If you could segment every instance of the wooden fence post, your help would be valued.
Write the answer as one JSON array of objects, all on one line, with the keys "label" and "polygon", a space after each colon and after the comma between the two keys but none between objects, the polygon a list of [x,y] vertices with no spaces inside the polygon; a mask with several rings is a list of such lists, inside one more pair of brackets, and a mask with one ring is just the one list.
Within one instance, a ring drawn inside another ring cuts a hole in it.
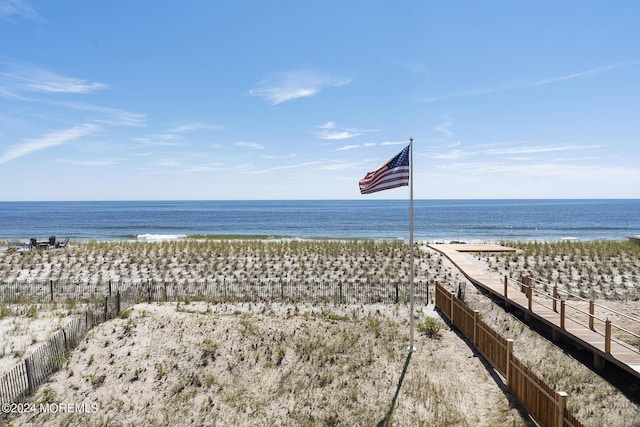
[{"label": "wooden fence post", "polygon": [[29,396],[33,395],[35,388],[34,380],[33,363],[32,357],[28,357],[24,360],[25,364],[27,378],[28,392]]},{"label": "wooden fence post", "polygon": [[524,277],[523,290],[527,299],[527,309],[524,313],[525,322],[531,322],[532,320],[531,311],[532,313],[532,294],[531,277]]},{"label": "wooden fence post", "polygon": [[119,316],[121,309],[121,297],[119,289],[116,294],[116,316]]},{"label": "wooden fence post", "polygon": [[504,295],[505,307],[510,307],[510,305],[508,297],[508,275],[505,275],[504,278]]},{"label": "wooden fence post", "polygon": [[395,284],[395,303],[398,304],[399,300],[399,284],[397,281]]},{"label": "wooden fence post", "polygon": [[610,354],[611,350],[611,322],[607,317],[605,324],[605,353]]},{"label": "wooden fence post", "polygon": [[455,327],[454,318],[454,308],[455,292],[451,291],[450,294],[450,320],[453,326],[454,325]]},{"label": "wooden fence post", "polygon": [[553,307],[553,311],[556,312],[557,312],[557,307],[558,291],[557,284],[554,284],[553,293],[553,302],[552,300]]},{"label": "wooden fence post", "polygon": [[506,382],[507,387],[511,390],[511,368],[510,368],[513,349],[513,339],[507,339],[506,341],[507,345],[506,352],[506,366],[505,370]]},{"label": "wooden fence post", "polygon": [[473,313],[473,323],[474,321],[473,330],[473,340],[472,342],[475,348],[477,345],[477,326],[479,314],[479,312],[478,310],[474,310]]},{"label": "wooden fence post", "polygon": [[557,408],[557,424],[555,424],[559,427],[563,427],[565,425],[564,422],[564,414],[566,409],[567,397],[568,397],[567,393],[563,392],[558,392],[557,395],[558,395]]},{"label": "wooden fence post", "polygon": [[590,300],[589,303],[589,328],[593,330],[594,328],[594,321],[595,305],[593,300]]},{"label": "wooden fence post", "polygon": [[563,329],[565,329],[565,301],[564,299],[559,302],[561,302],[560,311],[560,327]]},{"label": "wooden fence post", "polygon": [[426,304],[428,305],[430,303],[429,290],[429,283],[427,280],[426,285],[426,298],[427,296]]},{"label": "wooden fence post", "polygon": [[50,300],[53,301],[54,299],[53,281],[54,280],[50,280]]}]

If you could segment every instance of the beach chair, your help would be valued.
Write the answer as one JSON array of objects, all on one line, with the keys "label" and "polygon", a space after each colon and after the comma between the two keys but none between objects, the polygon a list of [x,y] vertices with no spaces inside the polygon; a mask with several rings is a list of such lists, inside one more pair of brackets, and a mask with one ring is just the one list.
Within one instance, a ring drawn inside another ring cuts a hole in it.
[{"label": "beach chair", "polygon": [[56,247],[56,237],[54,236],[50,236],[48,241],[48,245],[51,249],[52,248]]},{"label": "beach chair", "polygon": [[63,242],[57,242],[55,246],[57,248],[65,248],[70,240],[69,237],[66,237]]}]

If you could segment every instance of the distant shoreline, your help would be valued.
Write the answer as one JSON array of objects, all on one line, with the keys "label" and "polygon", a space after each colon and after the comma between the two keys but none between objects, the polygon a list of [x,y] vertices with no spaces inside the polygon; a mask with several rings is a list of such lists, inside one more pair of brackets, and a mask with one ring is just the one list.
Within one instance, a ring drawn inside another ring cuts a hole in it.
[{"label": "distant shoreline", "polygon": [[[119,238],[94,238],[70,239],[70,244],[77,243],[84,244],[92,242],[154,243],[188,241],[218,241],[235,242],[251,241],[270,242],[293,241],[337,241],[354,242],[371,241],[378,242],[399,241],[408,243],[408,238],[382,238],[360,237],[331,237],[327,236],[301,237],[282,235],[226,234],[161,235],[154,234],[123,236]],[[545,242],[549,243],[564,242],[582,242],[586,243],[599,241],[620,242],[631,241],[640,243],[640,236],[629,236],[625,238],[580,239],[573,237],[538,239],[489,239],[485,240],[477,239],[415,239],[416,244],[442,244],[465,243],[473,244],[484,243],[492,243]],[[0,239],[0,249],[20,246],[28,249],[29,239]]]},{"label": "distant shoreline", "polygon": [[[363,199],[332,201],[179,201],[135,202],[34,202],[14,203],[0,202],[0,240],[28,241],[31,237],[44,240],[53,235],[60,239],[68,237],[74,241],[118,241],[196,239],[258,239],[262,240],[275,239],[409,240],[409,211],[407,200],[387,200]],[[508,241],[623,240],[640,233],[640,200],[414,200],[414,240],[433,242],[466,241],[471,243]]]}]

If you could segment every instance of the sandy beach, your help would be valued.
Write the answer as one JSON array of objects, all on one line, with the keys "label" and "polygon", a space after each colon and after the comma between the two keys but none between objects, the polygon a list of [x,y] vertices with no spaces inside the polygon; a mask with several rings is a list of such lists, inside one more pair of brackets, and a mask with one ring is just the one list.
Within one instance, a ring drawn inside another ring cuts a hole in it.
[{"label": "sandy beach", "polygon": [[[409,316],[407,304],[236,304],[199,301],[137,304],[120,317],[94,328],[57,373],[39,388],[32,402],[69,402],[97,410],[84,413],[13,414],[5,420],[16,425],[142,425],[375,425],[385,417],[394,396],[407,354]],[[231,242],[97,243],[73,244],[61,251],[0,252],[1,281],[34,283],[40,280],[71,280],[90,285],[106,278],[136,281],[156,278],[185,281],[223,276],[238,280],[315,277],[319,280],[404,279],[408,278],[408,250],[402,242],[333,242],[329,241],[289,242]],[[525,413],[504,390],[501,382],[457,333],[449,329],[432,306],[420,306],[416,310],[416,324],[435,317],[441,326],[438,338],[418,332],[416,346],[403,381],[391,425],[530,425]],[[640,406],[620,391],[469,286],[466,297],[493,326],[515,340],[514,354],[538,369],[547,382],[569,394],[569,406],[586,425],[632,425],[640,421]],[[55,303],[2,304],[0,368],[6,369],[46,339],[51,332],[82,309],[81,304]],[[631,285],[638,273],[636,254],[626,251],[604,261],[615,270],[601,300],[628,313],[637,313],[637,295]],[[455,285],[465,278],[438,253],[422,248],[416,254],[416,278]],[[477,261],[495,274],[531,272],[535,257],[524,248],[515,255],[477,255]],[[550,269],[559,277],[573,271],[577,289],[603,289],[602,276],[590,286],[582,279],[598,260],[592,256],[590,262],[562,260]]]}]

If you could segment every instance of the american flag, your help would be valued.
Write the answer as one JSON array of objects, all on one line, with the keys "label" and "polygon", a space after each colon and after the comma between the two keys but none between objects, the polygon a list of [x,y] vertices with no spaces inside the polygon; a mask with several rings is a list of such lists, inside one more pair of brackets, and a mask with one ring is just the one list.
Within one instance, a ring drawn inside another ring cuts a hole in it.
[{"label": "american flag", "polygon": [[367,173],[363,179],[359,181],[359,185],[361,194],[367,194],[403,186],[409,186],[409,154],[410,144],[397,155],[388,161],[375,171]]}]

